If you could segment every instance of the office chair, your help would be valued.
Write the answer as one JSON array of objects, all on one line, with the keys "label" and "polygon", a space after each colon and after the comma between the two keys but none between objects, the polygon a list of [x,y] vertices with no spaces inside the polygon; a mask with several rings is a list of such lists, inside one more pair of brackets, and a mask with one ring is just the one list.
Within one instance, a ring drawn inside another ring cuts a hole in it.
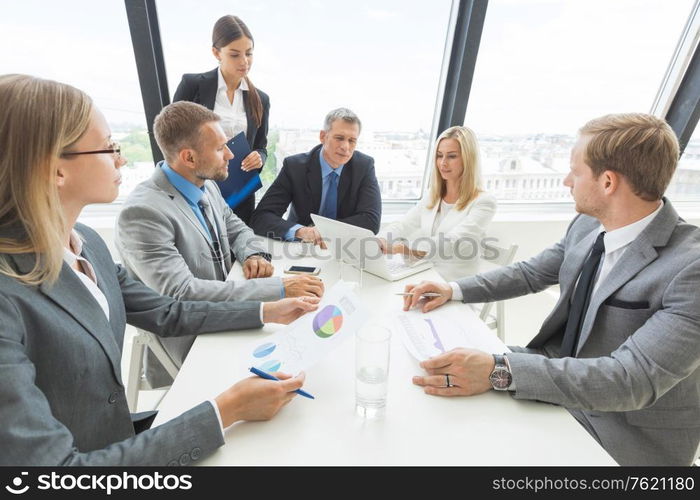
[{"label": "office chair", "polygon": [[174,379],[180,369],[165,350],[157,337],[152,333],[141,329],[137,329],[137,334],[133,337],[126,392],[127,402],[131,412],[136,412],[138,400],[139,392],[141,390],[150,388],[143,377],[144,357],[146,347],[151,350],[159,361],[164,367],[170,376]]},{"label": "office chair", "polygon": [[[518,248],[516,244],[507,245],[499,238],[496,243],[489,242],[486,246],[487,252],[483,251],[480,257],[482,263],[486,263],[492,267],[508,266],[512,263]],[[481,308],[480,319],[485,322],[488,327],[495,330],[499,339],[505,342],[505,306],[504,301],[484,303]],[[495,303],[496,309],[495,314],[490,314]]]}]

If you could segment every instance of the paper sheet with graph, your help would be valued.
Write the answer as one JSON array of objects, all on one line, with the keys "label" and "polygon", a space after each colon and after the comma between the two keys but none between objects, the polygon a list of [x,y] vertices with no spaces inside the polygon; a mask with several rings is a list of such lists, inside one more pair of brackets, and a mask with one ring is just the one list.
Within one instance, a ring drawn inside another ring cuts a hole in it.
[{"label": "paper sheet with graph", "polygon": [[308,368],[319,361],[356,332],[368,318],[368,312],[348,283],[340,281],[326,292],[317,310],[301,317],[280,331],[250,346],[250,366],[269,372],[280,371],[293,374]]},{"label": "paper sheet with graph", "polygon": [[478,349],[486,352],[498,354],[510,351],[496,335],[494,331],[489,329],[467,305],[455,303],[443,307],[425,314],[415,309],[397,315],[394,322],[394,333],[398,335],[409,352],[417,359],[421,361],[448,351],[457,347],[466,347]]}]

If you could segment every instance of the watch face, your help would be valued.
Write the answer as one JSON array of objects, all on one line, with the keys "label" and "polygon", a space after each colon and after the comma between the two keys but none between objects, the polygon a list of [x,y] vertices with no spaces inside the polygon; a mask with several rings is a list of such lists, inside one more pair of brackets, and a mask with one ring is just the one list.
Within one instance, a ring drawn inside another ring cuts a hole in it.
[{"label": "watch face", "polygon": [[489,378],[493,387],[497,389],[506,389],[510,386],[512,381],[512,377],[511,373],[506,370],[500,369],[495,369],[491,374]]}]

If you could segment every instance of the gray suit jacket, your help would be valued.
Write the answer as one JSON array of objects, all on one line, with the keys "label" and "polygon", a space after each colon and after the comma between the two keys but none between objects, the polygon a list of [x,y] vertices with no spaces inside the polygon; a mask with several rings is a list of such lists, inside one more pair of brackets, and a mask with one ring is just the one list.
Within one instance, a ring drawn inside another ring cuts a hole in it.
[{"label": "gray suit jacket", "polygon": [[[184,465],[207,455],[224,443],[213,405],[204,402],[166,424],[135,434],[126,400],[120,369],[121,350],[126,322],[164,336],[173,336],[262,326],[257,317],[259,302],[180,302],[160,295],[129,277],[123,267],[114,264],[106,245],[93,230],[78,224],[75,229],[84,237],[83,256],[93,265],[100,288],[109,302],[110,320],[106,317],[93,297],[70,268],[65,263],[58,280],[53,286],[29,286],[0,273],[0,383],[0,421],[1,465]],[[27,272],[34,264],[34,254],[4,256],[18,272]],[[203,399],[212,395],[203,392]]]},{"label": "gray suit jacket", "polygon": [[561,289],[559,301],[527,348],[508,355],[516,387],[515,398],[545,401],[566,407],[621,465],[689,465],[694,461],[700,441],[700,247],[700,229],[683,221],[667,199],[665,205],[645,230],[632,242],[592,297],[584,320],[575,358],[559,358],[559,351],[576,281],[601,225],[596,219],[582,215],[576,217],[561,241],[528,261],[458,281],[466,302],[481,302],[506,299],[540,291],[557,283]]},{"label": "gray suit jacket", "polygon": [[[279,277],[255,279],[234,282],[217,280],[217,265],[211,257],[211,244],[203,227],[184,198],[170,182],[160,167],[156,167],[151,178],[138,185],[127,198],[118,217],[115,235],[115,242],[125,267],[131,276],[160,293],[181,300],[198,300],[221,301],[250,300],[271,301],[281,299],[282,282]],[[226,271],[232,267],[232,252],[240,263],[253,254],[267,251],[261,240],[236,216],[227,205],[214,181],[205,181],[205,187],[221,236]],[[185,337],[162,339],[162,344],[176,363],[181,365],[195,339],[194,335]],[[149,381],[154,385],[165,385],[170,379],[155,358],[149,357],[147,370]],[[253,321],[250,316],[245,321]]]}]

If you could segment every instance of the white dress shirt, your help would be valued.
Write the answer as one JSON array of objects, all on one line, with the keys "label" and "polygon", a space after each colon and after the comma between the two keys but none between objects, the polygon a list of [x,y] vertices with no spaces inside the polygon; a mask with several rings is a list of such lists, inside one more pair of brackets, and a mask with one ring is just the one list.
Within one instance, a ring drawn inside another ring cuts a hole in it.
[{"label": "white dress shirt", "polygon": [[242,79],[238,87],[234,92],[233,102],[230,102],[227,95],[227,85],[219,68],[218,75],[218,84],[216,97],[213,111],[221,117],[221,125],[227,138],[231,138],[242,132],[246,133],[248,125],[243,98],[243,91],[249,91],[246,80]]},{"label": "white dress shirt", "polygon": [[[97,278],[93,267],[87,260],[80,256],[82,252],[82,241],[76,231],[72,230],[70,236],[70,250],[64,247],[64,255],[63,259],[84,285],[96,301],[105,315],[108,322],[110,318],[109,311],[109,304],[104,294],[97,285]],[[77,262],[82,271],[77,270],[72,266]]]},{"label": "white dress shirt", "polygon": [[[635,240],[652,221],[660,211],[664,204],[662,200],[654,212],[636,222],[609,232],[605,232],[604,239],[605,251],[594,286],[594,288],[591,296],[596,293],[600,285],[607,277],[614,266],[620,259],[629,245]],[[601,225],[599,231],[605,231],[605,228]]]}]

